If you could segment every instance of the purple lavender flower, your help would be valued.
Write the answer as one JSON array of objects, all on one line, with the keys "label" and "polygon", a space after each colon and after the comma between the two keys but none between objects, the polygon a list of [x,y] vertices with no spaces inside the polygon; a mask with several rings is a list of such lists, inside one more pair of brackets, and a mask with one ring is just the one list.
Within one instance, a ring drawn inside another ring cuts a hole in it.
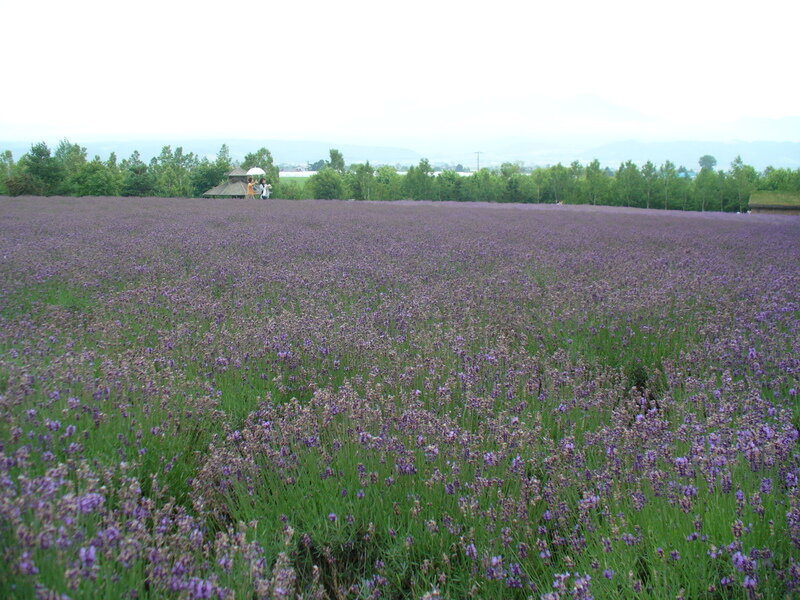
[{"label": "purple lavender flower", "polygon": [[757,576],[753,575],[746,575],[743,582],[743,588],[750,590],[756,590],[759,581]]},{"label": "purple lavender flower", "polygon": [[105,502],[105,498],[103,495],[96,493],[88,493],[78,499],[78,508],[82,513],[87,514],[91,513],[102,507]]},{"label": "purple lavender flower", "polygon": [[474,543],[471,543],[466,546],[465,551],[466,556],[474,560],[476,559],[478,554],[475,546]]},{"label": "purple lavender flower", "polygon": [[206,600],[214,597],[216,590],[216,586],[211,581],[192,576],[188,583],[187,589],[190,599],[195,600]]},{"label": "purple lavender flower", "polygon": [[39,569],[35,564],[31,554],[28,550],[22,553],[18,566],[20,573],[27,575],[35,575],[39,573]]},{"label": "purple lavender flower", "polygon": [[79,556],[81,563],[89,567],[90,567],[95,563],[96,559],[96,549],[94,545],[91,545],[87,548],[82,546],[79,551]]}]

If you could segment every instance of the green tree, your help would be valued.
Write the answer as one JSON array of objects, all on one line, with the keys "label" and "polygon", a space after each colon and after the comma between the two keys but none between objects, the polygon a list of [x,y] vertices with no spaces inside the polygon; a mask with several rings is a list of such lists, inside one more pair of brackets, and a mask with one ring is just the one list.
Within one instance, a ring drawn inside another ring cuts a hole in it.
[{"label": "green tree", "polygon": [[651,206],[651,202],[656,186],[658,176],[658,172],[654,164],[648,160],[641,168],[642,181],[645,200],[645,207],[649,209]]},{"label": "green tree", "polygon": [[740,156],[737,156],[731,164],[729,172],[729,179],[730,183],[733,187],[739,212],[747,209],[750,194],[757,188],[759,181],[759,174],[752,166],[744,164]]},{"label": "green tree", "polygon": [[796,172],[786,168],[777,168],[768,167],[764,172],[760,186],[761,189],[773,191],[779,191],[800,192],[800,168]]},{"label": "green tree", "polygon": [[122,196],[147,197],[155,195],[155,178],[148,165],[143,162],[138,151],[134,151],[129,159],[123,160],[121,164],[122,184]]},{"label": "green tree", "polygon": [[192,171],[190,174],[192,193],[194,197],[199,197],[208,190],[224,182],[226,172],[217,168],[216,165],[204,157],[196,167]]},{"label": "green tree", "polygon": [[192,171],[190,177],[194,196],[198,197],[208,190],[224,182],[232,167],[230,153],[227,145],[223,144],[220,149],[214,162],[209,161],[205,156],[196,167]]},{"label": "green tree", "polygon": [[441,201],[458,201],[462,200],[461,193],[461,186],[463,177],[459,175],[456,171],[448,169],[440,173],[436,178],[437,199]]},{"label": "green tree", "polygon": [[119,183],[112,169],[97,156],[90,162],[84,163],[72,179],[74,187],[75,193],[80,196],[116,196],[120,194]]},{"label": "green tree", "polygon": [[675,196],[681,199],[681,209],[686,210],[690,208],[689,201],[691,195],[692,183],[688,169],[684,166],[680,165],[676,171],[675,188]]},{"label": "green tree", "polygon": [[150,165],[150,169],[153,173],[155,180],[155,191],[158,196],[165,197],[189,197],[192,193],[192,188],[190,176],[191,171],[198,163],[196,156],[192,153],[185,154],[182,147],[177,147],[173,153],[170,146],[164,146],[159,156],[152,159]]},{"label": "green tree", "polygon": [[12,174],[15,168],[15,164],[11,150],[4,150],[0,155],[0,194],[9,194],[6,181]]},{"label": "green tree", "polygon": [[525,203],[529,203],[538,202],[536,183],[531,175],[526,175],[524,172],[520,174],[519,178],[521,201]]},{"label": "green tree", "polygon": [[62,166],[52,155],[46,143],[42,142],[32,145],[31,150],[20,159],[20,167],[23,173],[29,176],[30,189],[34,191],[24,193],[34,193],[40,195],[51,195],[59,192],[63,184],[64,175]]},{"label": "green tree", "polygon": [[506,202],[523,202],[522,169],[519,163],[504,162],[500,168],[500,172],[503,182],[503,192],[500,200]]},{"label": "green tree", "polygon": [[709,154],[701,156],[698,160],[698,163],[701,169],[707,169],[712,170],[716,167],[717,162],[716,158]]},{"label": "green tree", "polygon": [[670,196],[674,189],[676,180],[678,176],[675,165],[671,161],[667,160],[664,164],[659,167],[658,176],[663,194],[664,204],[663,206],[665,210],[669,207]]},{"label": "green tree", "polygon": [[279,171],[278,167],[274,165],[273,157],[270,151],[263,147],[254,153],[249,153],[245,155],[244,160],[241,166],[243,169],[248,170],[253,167],[261,167],[265,172],[264,179],[274,187],[279,183]]},{"label": "green tree", "polygon": [[329,149],[330,160],[328,166],[338,172],[342,174],[346,171],[345,162],[342,153],[336,149]]},{"label": "green tree", "polygon": [[310,177],[307,184],[310,188],[314,199],[342,199],[344,194],[344,182],[341,172],[328,167]]},{"label": "green tree", "polygon": [[81,170],[87,164],[87,152],[85,147],[70,143],[68,139],[63,138],[54,152],[54,158],[60,165],[63,175],[63,179],[60,192],[69,195],[81,195],[77,187],[76,179]]},{"label": "green tree", "polygon": [[465,178],[462,184],[462,196],[464,200],[469,201],[498,202],[503,198],[503,185],[502,178],[493,173],[488,168],[484,168]]},{"label": "green tree", "polygon": [[357,200],[372,200],[374,192],[374,175],[375,171],[367,161],[365,164],[360,164],[352,165],[347,174],[347,178],[348,186],[352,193],[352,197]]},{"label": "green tree", "polygon": [[639,169],[632,161],[628,160],[620,166],[617,172],[615,180],[616,194],[617,199],[620,205],[625,206],[642,206],[642,196],[643,178]]},{"label": "green tree", "polygon": [[602,169],[598,160],[594,159],[586,168],[585,173],[585,184],[588,198],[592,205],[599,204],[606,197],[611,181],[606,172]]},{"label": "green tree", "polygon": [[[577,182],[583,178],[585,172],[585,168],[581,164],[579,161],[576,160],[571,163],[569,167],[573,182],[573,195],[577,190]],[[574,199],[573,202],[577,202]]]},{"label": "green tree", "polygon": [[421,159],[419,165],[410,167],[405,176],[403,189],[406,196],[415,200],[430,200],[435,198],[435,194],[433,170],[427,159]]},{"label": "green tree", "polygon": [[574,190],[576,181],[575,176],[575,171],[564,166],[560,163],[549,168],[549,187],[554,203],[563,203],[574,196]]},{"label": "green tree", "polygon": [[402,196],[403,178],[393,166],[383,165],[376,169],[374,185],[374,196],[376,200],[399,200]]},{"label": "green tree", "polygon": [[217,154],[215,164],[219,169],[224,170],[226,175],[232,168],[232,160],[229,148],[227,144],[222,144]]},{"label": "green tree", "polygon": [[534,190],[534,201],[538,203],[545,201],[546,191],[549,187],[549,169],[541,168],[537,168],[531,173],[530,177],[533,185],[532,186]]},{"label": "green tree", "polygon": [[112,151],[109,156],[105,164],[108,169],[113,181],[112,185],[116,192],[112,195],[121,195],[124,179],[122,170],[120,164],[118,164],[116,153]]},{"label": "green tree", "polygon": [[696,177],[694,183],[695,192],[699,205],[701,211],[712,210],[718,210],[722,208],[719,202],[719,179],[717,173],[711,168],[704,167]]}]

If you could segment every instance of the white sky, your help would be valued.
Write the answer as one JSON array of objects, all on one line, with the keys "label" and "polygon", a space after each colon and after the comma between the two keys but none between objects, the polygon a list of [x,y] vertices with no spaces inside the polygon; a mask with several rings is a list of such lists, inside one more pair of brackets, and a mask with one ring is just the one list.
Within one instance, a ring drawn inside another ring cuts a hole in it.
[{"label": "white sky", "polygon": [[[0,140],[59,140],[210,138],[296,139],[418,147],[427,142],[466,141],[511,136],[553,139],[586,136],[608,139],[724,139],[738,136],[737,119],[800,117],[797,36],[800,2],[777,0],[744,3],[716,0],[628,0],[552,2],[415,0],[397,2],[308,0],[203,2],[138,0],[128,3],[87,0],[26,1],[0,0],[2,20],[3,91],[0,95]],[[793,128],[778,134],[789,141],[800,141],[800,129],[795,118]]]}]

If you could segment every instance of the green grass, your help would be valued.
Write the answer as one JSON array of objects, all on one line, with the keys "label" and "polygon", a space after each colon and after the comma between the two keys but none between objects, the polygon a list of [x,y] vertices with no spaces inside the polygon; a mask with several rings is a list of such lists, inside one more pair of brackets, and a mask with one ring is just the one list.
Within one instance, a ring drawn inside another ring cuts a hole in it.
[{"label": "green grass", "polygon": [[95,299],[89,290],[71,284],[59,278],[51,278],[39,283],[35,283],[15,290],[0,301],[0,313],[4,318],[11,319],[40,310],[45,310],[49,307],[58,307],[77,312],[85,311],[91,308],[95,303]]},{"label": "green grass", "polygon": [[291,182],[297,183],[303,187],[309,180],[312,176],[294,176],[292,177],[285,177],[280,180],[280,184],[289,183],[293,183]]},{"label": "green grass", "polygon": [[750,206],[773,206],[800,207],[800,193],[779,191],[756,191],[751,193],[749,201]]}]

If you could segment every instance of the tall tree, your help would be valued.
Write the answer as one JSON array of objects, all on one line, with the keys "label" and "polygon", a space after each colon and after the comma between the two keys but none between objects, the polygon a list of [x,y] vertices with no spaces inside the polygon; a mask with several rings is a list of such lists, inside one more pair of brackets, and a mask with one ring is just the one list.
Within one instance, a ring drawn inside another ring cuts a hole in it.
[{"label": "tall tree", "polygon": [[335,149],[329,149],[330,160],[328,164],[332,169],[339,172],[343,174],[346,169],[344,159],[342,154],[339,150]]},{"label": "tall tree", "polygon": [[119,195],[121,191],[114,173],[111,168],[98,157],[91,161],[83,164],[73,178],[73,182],[76,195],[83,196],[115,196]]},{"label": "tall tree", "polygon": [[461,190],[462,178],[455,170],[444,170],[436,178],[437,198],[442,201],[461,201]]},{"label": "tall tree", "polygon": [[800,191],[800,170],[794,171],[787,168],[775,168],[769,167],[764,171],[760,188],[767,190],[776,191]]},{"label": "tall tree", "polygon": [[433,170],[428,160],[424,158],[420,160],[419,165],[410,167],[404,179],[404,191],[407,196],[415,200],[429,200],[434,199],[435,195]]},{"label": "tall tree", "polygon": [[314,199],[342,199],[344,195],[344,181],[342,176],[338,171],[328,167],[320,171],[309,178],[308,183],[312,191]]},{"label": "tall tree", "polygon": [[193,195],[198,197],[208,190],[224,182],[231,169],[231,156],[227,145],[223,144],[220,149],[214,162],[209,161],[205,156],[196,167],[191,172],[191,179]]},{"label": "tall tree", "polygon": [[737,210],[742,211],[747,209],[750,194],[755,190],[758,184],[759,176],[757,172],[752,166],[744,164],[740,156],[737,156],[731,164],[729,172],[729,179],[734,189],[738,207]]},{"label": "tall tree", "polygon": [[645,200],[645,207],[649,209],[651,206],[651,200],[655,189],[658,173],[656,168],[652,162],[648,160],[641,168],[641,172],[644,192]]},{"label": "tall tree", "polygon": [[232,166],[232,160],[229,148],[227,144],[222,144],[217,154],[216,158],[215,165],[226,174],[231,170]]},{"label": "tall tree", "polygon": [[700,206],[700,211],[719,209],[723,207],[718,206],[719,192],[719,183],[717,173],[711,168],[703,167],[696,177],[694,183],[695,190]]},{"label": "tall tree", "polygon": [[520,202],[523,200],[522,181],[522,167],[520,163],[514,163],[506,162],[501,165],[500,172],[503,182],[503,194],[501,199],[506,202]]},{"label": "tall tree", "polygon": [[63,176],[63,180],[60,191],[65,194],[72,195],[81,195],[78,190],[75,180],[83,167],[87,162],[87,152],[85,147],[70,143],[68,139],[63,138],[54,152],[54,158],[61,166]]},{"label": "tall tree", "polygon": [[159,156],[152,159],[149,167],[155,178],[155,190],[157,195],[163,197],[187,197],[192,195],[192,188],[190,176],[190,172],[197,164],[196,156],[192,153],[185,154],[182,147],[177,147],[173,153],[170,146],[164,146]]},{"label": "tall tree", "polygon": [[712,170],[716,167],[717,162],[716,158],[711,155],[706,154],[702,156],[698,159],[698,163],[701,169],[707,169]]},{"label": "tall tree", "polygon": [[574,171],[565,167],[560,163],[549,168],[549,181],[552,197],[555,203],[560,203],[564,202],[570,197],[575,180]]},{"label": "tall tree", "polygon": [[63,183],[64,174],[61,164],[51,155],[51,151],[44,141],[31,146],[31,150],[20,159],[20,165],[22,169],[30,178],[38,194],[45,195],[50,195],[58,193]]},{"label": "tall tree", "polygon": [[0,155],[0,194],[7,194],[8,192],[6,181],[13,173],[15,165],[12,152],[9,150],[4,150]]},{"label": "tall tree", "polygon": [[637,166],[630,160],[620,165],[617,172],[615,181],[618,199],[621,205],[626,206],[642,206],[642,196],[643,178],[641,173]]},{"label": "tall tree", "polygon": [[348,183],[352,193],[352,197],[357,200],[371,200],[373,195],[374,181],[374,170],[368,161],[364,164],[351,165],[351,169],[348,173]]},{"label": "tall tree", "polygon": [[488,169],[483,168],[466,178],[462,184],[462,196],[464,200],[471,201],[498,202],[502,197],[503,191],[502,180]]},{"label": "tall tree", "polygon": [[671,161],[667,160],[664,164],[659,167],[658,177],[661,182],[661,184],[664,196],[664,210],[668,209],[669,205],[670,195],[674,187],[674,183],[677,177],[676,167]]},{"label": "tall tree", "polygon": [[399,200],[402,196],[402,188],[403,178],[393,166],[384,165],[377,168],[375,175],[374,188],[374,198],[377,200]]},{"label": "tall tree", "polygon": [[689,209],[689,201],[692,184],[689,171],[685,166],[682,165],[677,168],[676,174],[677,176],[675,182],[676,196],[681,198],[681,209],[685,210]]},{"label": "tall tree", "polygon": [[606,194],[609,184],[609,178],[601,167],[598,160],[594,159],[587,166],[585,172],[585,179],[587,195],[591,204],[596,205]]},{"label": "tall tree", "polygon": [[545,201],[545,195],[546,191],[549,187],[549,169],[541,168],[537,168],[530,174],[533,184],[535,202],[539,203]]},{"label": "tall tree", "polygon": [[275,187],[279,182],[279,171],[278,167],[274,165],[273,157],[270,151],[266,148],[262,147],[256,153],[249,153],[245,155],[244,160],[241,166],[243,169],[248,170],[253,167],[260,167],[266,171],[265,180]]},{"label": "tall tree", "polygon": [[155,179],[154,175],[147,165],[141,159],[139,152],[135,150],[129,159],[123,160],[121,164],[122,184],[122,196],[147,197],[155,195]]}]

